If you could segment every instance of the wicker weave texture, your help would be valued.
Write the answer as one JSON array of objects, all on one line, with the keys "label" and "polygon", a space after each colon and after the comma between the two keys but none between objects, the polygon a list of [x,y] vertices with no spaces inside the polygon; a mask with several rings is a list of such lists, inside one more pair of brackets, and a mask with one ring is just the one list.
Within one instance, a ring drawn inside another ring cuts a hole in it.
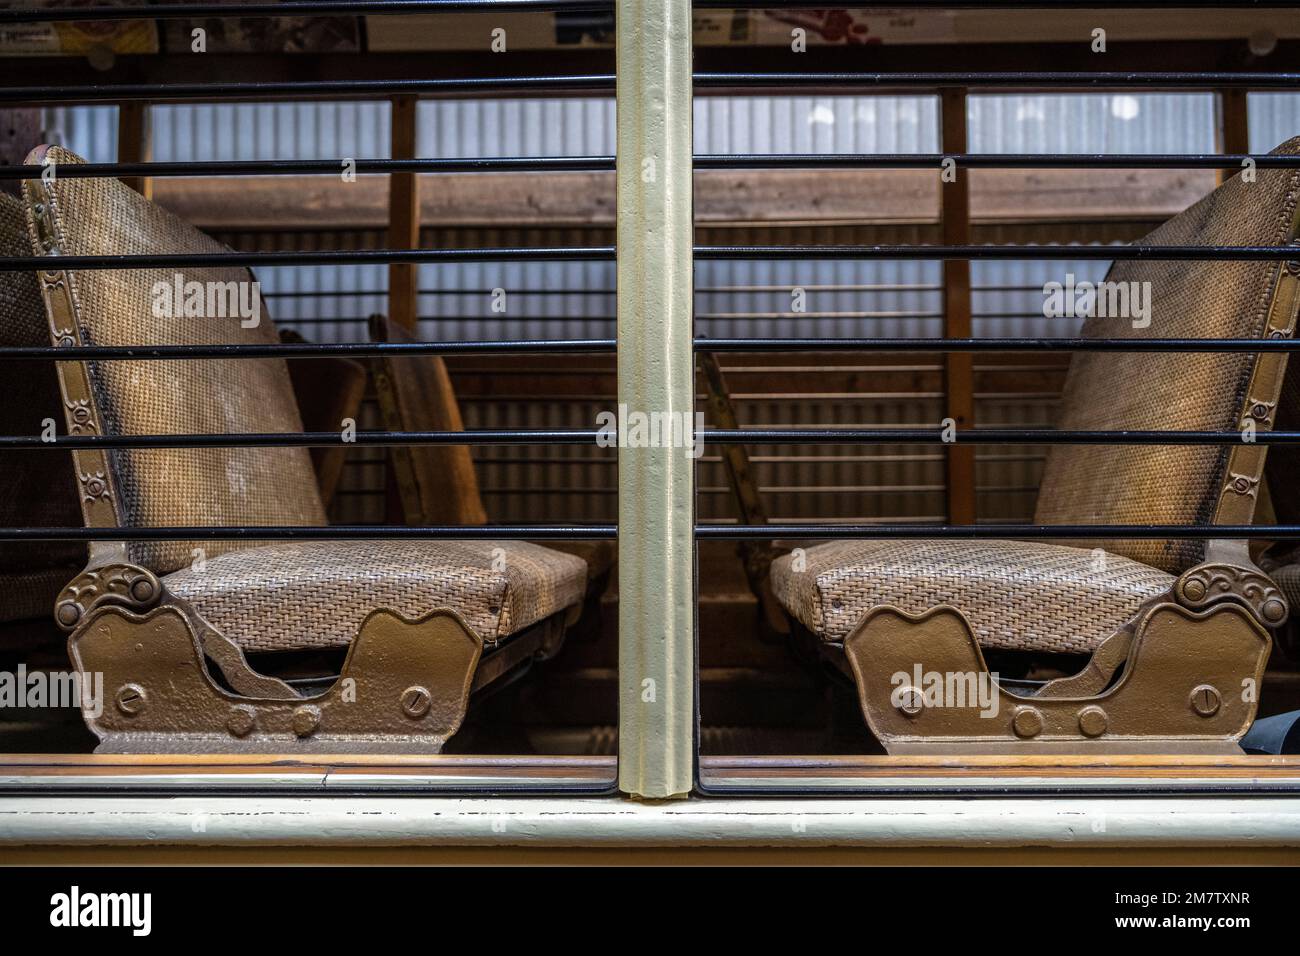
[{"label": "wicker weave texture", "polygon": [[[126,526],[213,525],[323,525],[325,518],[307,449],[300,448],[115,449],[112,459]],[[302,427],[283,359],[90,362],[92,383],[106,434],[296,432]],[[184,282],[249,283],[253,278],[246,268],[182,268],[177,269],[81,270],[69,275],[81,336],[87,345],[214,344],[274,344],[277,331],[264,310],[258,327],[242,328],[239,317],[154,317],[155,284],[175,285],[177,272]],[[229,250],[116,180],[55,177],[51,203],[61,254],[83,256],[221,252]],[[131,558],[162,574],[190,563],[192,550],[201,547],[210,556],[257,542],[131,542]],[[51,146],[47,156],[58,165],[83,162],[73,153]]]},{"label": "wicker weave texture", "polygon": [[1283,593],[1290,607],[1293,621],[1300,608],[1300,564],[1287,564],[1270,571],[1269,575]]},{"label": "wicker weave texture", "polygon": [[[1220,446],[1060,446],[1049,450],[1034,522],[1049,524],[1205,524],[1212,523],[1219,492],[1226,475],[1228,448]],[[1064,390],[1061,429],[1239,430],[1254,354],[1173,353],[1079,353],[1072,359]],[[1084,337],[1147,338],[1176,337],[1260,338],[1264,332],[1281,263],[1209,261],[1119,261],[1109,270],[1108,281],[1151,283],[1150,326],[1134,329],[1131,316],[1089,317],[1083,328]],[[1138,242],[1147,245],[1277,245],[1287,242],[1300,194],[1300,170],[1259,169],[1256,183],[1234,178]],[[1105,548],[1175,574],[1203,559],[1203,541],[1128,540],[1100,542]],[[1300,138],[1292,139],[1273,152],[1288,154],[1300,153]]]},{"label": "wicker weave texture", "polygon": [[337,541],[270,545],[209,559],[202,571],[190,567],[166,576],[164,583],[172,593],[191,602],[204,618],[249,651],[277,651],[346,646],[370,611],[381,607],[415,618],[441,608],[455,609],[486,643],[494,643],[581,601],[586,585],[586,565],[581,559],[529,543],[506,541]]},{"label": "wicker weave texture", "polygon": [[773,593],[793,616],[823,640],[839,642],[848,636],[871,608],[887,604],[917,614],[946,603],[966,614],[981,646],[1006,649],[1087,653],[1133,616],[1142,603],[1170,588],[1173,576],[1122,556],[1041,542],[935,540],[897,541],[834,541],[805,550],[803,570],[796,572],[792,555],[781,556],[772,566]]}]

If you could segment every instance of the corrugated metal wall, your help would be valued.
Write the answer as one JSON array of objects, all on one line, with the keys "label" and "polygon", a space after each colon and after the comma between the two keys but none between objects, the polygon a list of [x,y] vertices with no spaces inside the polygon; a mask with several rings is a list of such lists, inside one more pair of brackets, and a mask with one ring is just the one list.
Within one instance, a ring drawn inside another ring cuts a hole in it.
[{"label": "corrugated metal wall", "polygon": [[[941,335],[940,267],[932,262],[701,262],[696,269],[698,331],[705,336]],[[490,263],[421,267],[422,333],[436,339],[504,339],[613,335],[614,265],[606,263]],[[1215,99],[1207,94],[1131,94],[973,95],[968,103],[971,152],[1213,152]],[[931,96],[700,97],[694,106],[697,152],[937,152],[938,102]],[[389,140],[387,103],[298,103],[154,106],[154,158],[162,160],[387,157]],[[779,518],[935,519],[943,515],[943,459],[931,450],[903,446],[754,449],[770,513]],[[614,147],[614,102],[607,98],[436,101],[421,103],[419,153],[428,157],[610,154]],[[585,449],[489,449],[476,449],[489,510],[497,520],[612,520],[614,460]],[[385,268],[346,266],[264,270],[260,275],[277,320],[320,341],[361,341],[366,315],[385,309]],[[1105,262],[975,262],[975,335],[1071,334],[1075,323],[1042,317],[1042,284],[1067,273],[1099,279]],[[746,394],[737,404],[742,424],[934,424],[942,417],[939,392],[865,389],[847,396]],[[1043,450],[1030,447],[979,449],[980,515],[987,520],[1018,520],[1031,514]],[[540,426],[590,427],[611,396],[602,393],[558,404],[514,396],[465,398],[464,413],[469,427]],[[48,110],[50,136],[96,162],[115,157],[116,109],[111,106]],[[1251,149],[1263,152],[1300,131],[1300,94],[1252,95]],[[380,520],[383,460],[372,451],[353,460],[337,516],[344,521]],[[1057,408],[1052,395],[987,392],[978,394],[977,421],[987,425],[1050,424]],[[732,514],[725,474],[714,456],[704,458],[699,477],[701,516],[725,518]],[[981,242],[1052,241],[1066,231],[982,226]],[[1103,226],[1069,226],[1069,239],[1086,242],[1127,238]],[[896,227],[885,241],[934,242],[930,227]],[[307,248],[336,239],[307,234],[277,238],[276,245]],[[493,287],[511,293],[506,316],[490,312]],[[497,245],[502,233],[459,234],[466,244]],[[792,314],[790,289],[807,289],[806,313]],[[853,357],[845,359],[871,381],[872,363]],[[547,241],[582,243],[586,237],[576,229]],[[383,236],[358,234],[342,241],[380,244]],[[926,360],[916,374],[934,374],[939,363]],[[361,426],[377,424],[371,408]]]}]

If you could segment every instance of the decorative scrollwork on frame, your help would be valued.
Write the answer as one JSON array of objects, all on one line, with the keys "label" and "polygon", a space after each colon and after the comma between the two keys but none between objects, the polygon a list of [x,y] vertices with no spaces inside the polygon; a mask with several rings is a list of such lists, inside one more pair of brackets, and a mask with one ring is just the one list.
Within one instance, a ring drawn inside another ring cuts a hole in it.
[{"label": "decorative scrollwork on frame", "polygon": [[1289,609],[1285,597],[1271,579],[1259,571],[1227,564],[1203,564],[1188,570],[1178,579],[1174,587],[1174,595],[1180,604],[1192,610],[1202,610],[1222,601],[1233,601],[1247,606],[1266,627],[1277,627],[1287,619]]},{"label": "decorative scrollwork on frame", "polygon": [[142,612],[157,604],[162,594],[162,587],[157,577],[150,571],[140,566],[126,563],[112,563],[84,571],[61,591],[55,607],[55,616],[58,624],[66,630],[72,630],[96,607],[102,604],[115,604]]}]

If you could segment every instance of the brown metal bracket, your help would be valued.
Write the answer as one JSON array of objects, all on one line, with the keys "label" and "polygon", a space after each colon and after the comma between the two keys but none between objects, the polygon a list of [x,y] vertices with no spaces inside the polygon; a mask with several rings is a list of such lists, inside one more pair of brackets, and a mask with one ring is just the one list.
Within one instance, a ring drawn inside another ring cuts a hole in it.
[{"label": "brown metal bracket", "polygon": [[1288,602],[1282,592],[1268,576],[1257,568],[1225,563],[1205,563],[1192,568],[1179,577],[1173,588],[1174,597],[1183,606],[1193,610],[1201,610],[1226,601],[1236,602],[1249,610],[1262,625],[1269,628],[1278,627],[1286,621],[1289,614]]},{"label": "brown metal bracket", "polygon": [[119,606],[105,605],[83,623],[68,641],[74,667],[83,673],[102,673],[106,699],[82,710],[87,723],[101,742],[96,752],[117,753],[437,753],[463,720],[483,644],[461,618],[451,610],[437,610],[414,621],[382,608],[368,615],[350,646],[338,680],[324,694],[290,699],[244,696],[227,691],[211,679],[199,635],[182,607],[167,603],[141,614]]},{"label": "brown metal bracket", "polygon": [[[789,618],[772,591],[770,569],[777,552],[770,543],[742,541],[737,546],[750,589],[759,602],[764,623],[774,635],[788,635],[791,631]],[[742,521],[748,525],[766,524],[768,519],[745,447],[737,444],[721,445],[721,454]],[[718,427],[733,430],[739,427],[724,374],[714,353],[703,351],[697,353],[697,362],[703,375],[710,412]]]},{"label": "brown metal bracket", "polygon": [[1095,649],[1086,667],[1077,674],[1047,682],[1034,696],[1040,698],[1088,696],[1102,692],[1112,681],[1128,658],[1136,626],[1150,609],[1163,602],[1174,601],[1190,610],[1201,611],[1223,603],[1236,603],[1250,611],[1264,628],[1275,629],[1285,623],[1290,612],[1284,594],[1265,573],[1251,563],[1244,542],[1214,542],[1209,544],[1210,557],[1216,559],[1189,569],[1178,578],[1168,593],[1146,602],[1136,615]]},{"label": "brown metal bracket", "polygon": [[145,611],[156,605],[163,594],[163,588],[157,576],[142,566],[120,561],[114,561],[98,566],[86,568],[60,592],[55,605],[55,618],[60,627],[70,632],[96,608],[110,604],[126,607],[136,611]]},{"label": "brown metal bracket", "polygon": [[957,609],[943,605],[917,616],[886,605],[872,610],[843,645],[857,683],[862,710],[873,732],[890,753],[1234,753],[1255,715],[1258,692],[1271,642],[1268,633],[1245,607],[1229,601],[1198,612],[1167,601],[1148,609],[1137,623],[1121,676],[1102,693],[1075,697],[1032,697],[1011,693],[989,672],[970,624]]}]

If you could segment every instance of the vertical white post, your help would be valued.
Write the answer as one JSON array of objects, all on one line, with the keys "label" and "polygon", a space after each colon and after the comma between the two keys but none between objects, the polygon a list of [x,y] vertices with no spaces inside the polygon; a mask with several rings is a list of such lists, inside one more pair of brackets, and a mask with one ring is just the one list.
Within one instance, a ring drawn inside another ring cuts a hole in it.
[{"label": "vertical white post", "polygon": [[[618,401],[630,413],[662,413],[689,426],[694,422],[692,132],[692,21],[690,0],[617,0],[617,262]],[[694,710],[694,540],[693,459],[683,447],[621,447],[619,454],[619,637],[620,711],[619,782],[621,790],[644,799],[684,796],[692,786]]]}]

